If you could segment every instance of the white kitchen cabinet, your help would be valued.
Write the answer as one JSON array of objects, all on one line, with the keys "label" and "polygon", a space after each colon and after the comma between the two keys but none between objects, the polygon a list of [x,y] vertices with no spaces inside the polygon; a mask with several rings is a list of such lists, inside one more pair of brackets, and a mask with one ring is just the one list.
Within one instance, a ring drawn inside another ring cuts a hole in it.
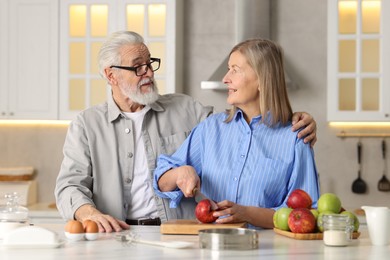
[{"label": "white kitchen cabinet", "polygon": [[0,118],[4,118],[8,112],[8,104],[7,100],[8,94],[8,86],[7,88],[8,82],[7,74],[8,66],[8,52],[6,44],[7,44],[7,37],[1,36],[2,35],[7,35],[8,29],[8,16],[7,12],[8,6],[8,2],[6,1],[0,0]]},{"label": "white kitchen cabinet", "polygon": [[161,94],[180,92],[181,82],[181,40],[181,31],[182,0],[102,0],[98,2],[90,0],[60,0],[60,7],[61,12],[60,19],[60,97],[59,101],[60,119],[71,119],[83,109],[105,101],[110,92],[110,88],[98,73],[97,56],[101,45],[110,33],[120,30],[129,30],[136,31],[142,35],[151,52],[152,57],[161,58],[162,62],[160,69],[154,73]]},{"label": "white kitchen cabinet", "polygon": [[0,119],[72,119],[80,110],[105,101],[110,90],[97,71],[97,53],[102,43],[110,33],[119,30],[135,30],[144,36],[145,40],[153,55],[162,58],[161,68],[156,72],[155,76],[161,94],[180,92],[182,71],[181,60],[181,33],[182,25],[181,20],[183,0],[103,0],[98,2],[91,0],[0,0]]},{"label": "white kitchen cabinet", "polygon": [[0,118],[7,119],[58,119],[58,23],[59,19],[58,10],[58,1],[48,0],[12,0],[6,1],[2,0],[0,3],[0,27],[1,31],[0,46],[0,52],[1,56],[0,63],[0,103]]},{"label": "white kitchen cabinet", "polygon": [[377,121],[390,121],[390,15],[390,1],[380,0],[328,0],[328,116],[328,121],[358,121],[362,122]]}]

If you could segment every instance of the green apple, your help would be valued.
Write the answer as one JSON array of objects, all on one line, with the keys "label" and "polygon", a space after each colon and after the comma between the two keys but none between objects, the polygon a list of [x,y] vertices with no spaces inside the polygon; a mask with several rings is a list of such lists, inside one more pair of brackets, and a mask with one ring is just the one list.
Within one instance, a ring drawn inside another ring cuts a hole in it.
[{"label": "green apple", "polygon": [[317,221],[319,213],[320,212],[316,209],[310,209],[310,210],[315,217],[316,221]]},{"label": "green apple", "polygon": [[329,212],[330,211],[336,214],[337,214],[340,212],[341,206],[341,201],[338,196],[332,193],[323,193],[318,200],[317,204],[319,213],[327,211]]},{"label": "green apple", "polygon": [[310,209],[310,210],[314,216],[315,217],[316,225],[316,230],[314,231],[318,231],[318,227],[317,224],[319,213],[317,209]]},{"label": "green apple", "polygon": [[323,224],[322,216],[326,214],[335,214],[334,212],[330,211],[325,211],[323,212],[319,212],[317,219],[317,227],[320,232],[323,232],[324,231]]},{"label": "green apple", "polygon": [[360,222],[356,215],[353,213],[349,211],[344,211],[339,214],[347,215],[349,216],[349,218],[353,220],[354,230],[354,232],[357,232],[358,231],[360,226]]},{"label": "green apple", "polygon": [[273,222],[275,227],[282,230],[289,231],[290,231],[290,229],[288,225],[288,218],[290,214],[293,209],[282,207],[284,208],[280,208],[276,211],[275,212],[273,216]]}]

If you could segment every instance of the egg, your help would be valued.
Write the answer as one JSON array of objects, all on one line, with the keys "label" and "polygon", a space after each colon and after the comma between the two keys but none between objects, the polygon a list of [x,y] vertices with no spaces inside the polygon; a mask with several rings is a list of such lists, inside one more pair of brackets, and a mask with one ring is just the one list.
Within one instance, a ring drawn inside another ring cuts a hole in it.
[{"label": "egg", "polygon": [[87,240],[96,240],[98,236],[98,227],[97,223],[91,220],[85,220],[83,223],[85,234],[86,232],[85,236]]},{"label": "egg", "polygon": [[71,240],[76,241],[84,239],[84,230],[83,226],[81,222],[76,220],[71,220],[69,221],[68,221],[64,228],[66,237]]},{"label": "egg", "polygon": [[98,227],[97,223],[91,220],[85,220],[83,223],[85,233],[98,233],[99,230]]},{"label": "egg", "polygon": [[73,234],[77,234],[84,233],[84,229],[82,223],[79,221],[75,220],[72,220],[68,221],[65,227],[65,232],[67,232]]}]

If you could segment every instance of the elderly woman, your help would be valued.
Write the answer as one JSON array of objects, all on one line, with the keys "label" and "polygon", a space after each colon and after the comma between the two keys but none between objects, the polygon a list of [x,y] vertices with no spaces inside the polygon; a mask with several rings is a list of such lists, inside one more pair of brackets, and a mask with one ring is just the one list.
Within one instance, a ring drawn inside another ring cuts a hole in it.
[{"label": "elderly woman", "polygon": [[228,89],[227,103],[233,107],[228,112],[212,115],[197,126],[178,150],[170,156],[160,155],[154,175],[154,188],[159,197],[170,198],[170,207],[176,207],[183,197],[192,197],[194,188],[198,188],[207,196],[217,202],[218,210],[214,212],[214,217],[219,217],[216,223],[248,222],[252,227],[273,228],[273,214],[279,207],[285,207],[288,196],[294,189],[303,189],[310,195],[315,206],[319,196],[318,178],[312,148],[297,137],[298,133],[291,130],[292,111],[287,93],[284,75],[283,52],[280,46],[271,41],[262,39],[251,39],[238,44],[232,50],[229,57],[228,70],[223,80]]}]

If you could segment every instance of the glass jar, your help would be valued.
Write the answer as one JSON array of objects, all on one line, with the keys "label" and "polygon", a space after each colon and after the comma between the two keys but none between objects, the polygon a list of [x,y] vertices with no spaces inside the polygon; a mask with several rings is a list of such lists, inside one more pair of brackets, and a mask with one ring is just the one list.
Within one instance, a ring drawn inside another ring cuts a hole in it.
[{"label": "glass jar", "polygon": [[7,202],[5,206],[0,206],[0,239],[3,239],[8,232],[22,226],[28,225],[28,209],[22,206],[19,206],[18,201],[19,195],[15,192],[13,193],[7,193],[4,197],[6,198]]},{"label": "glass jar", "polygon": [[322,216],[323,234],[323,240],[325,245],[330,246],[347,246],[350,241],[351,241],[352,237],[352,233],[354,229],[353,221],[348,215],[336,214],[325,214]]}]

